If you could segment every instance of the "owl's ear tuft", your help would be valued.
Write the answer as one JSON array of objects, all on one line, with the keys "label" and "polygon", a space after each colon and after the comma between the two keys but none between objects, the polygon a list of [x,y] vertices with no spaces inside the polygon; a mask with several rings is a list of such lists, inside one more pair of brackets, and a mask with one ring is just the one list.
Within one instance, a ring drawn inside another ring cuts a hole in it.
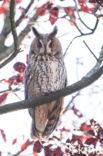
[{"label": "owl's ear tuft", "polygon": [[56,25],[53,30],[49,35],[50,38],[51,36],[51,38],[55,36],[56,36],[57,32],[58,31]]},{"label": "owl's ear tuft", "polygon": [[38,31],[37,31],[35,27],[32,27],[32,30],[34,34],[36,37],[40,37],[40,35]]}]

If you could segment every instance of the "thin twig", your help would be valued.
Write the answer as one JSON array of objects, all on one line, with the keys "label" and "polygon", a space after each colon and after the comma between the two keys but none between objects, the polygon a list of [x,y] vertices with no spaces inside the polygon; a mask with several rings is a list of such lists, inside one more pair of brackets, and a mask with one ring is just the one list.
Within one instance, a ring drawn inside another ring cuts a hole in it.
[{"label": "thin twig", "polygon": [[98,3],[102,8],[103,6],[99,0],[96,0],[97,4]]},{"label": "thin twig", "polygon": [[[34,0],[31,0],[24,12],[23,12],[17,21],[15,23],[17,28],[18,25],[19,27],[19,25],[27,13],[34,2]],[[8,29],[5,35],[5,38],[11,31],[11,29]]]},{"label": "thin twig", "polygon": [[[73,38],[67,47],[63,56],[65,57],[65,56],[67,52],[74,40],[80,37],[81,37],[93,34],[95,31],[99,22],[98,17],[95,24],[95,25],[91,32],[87,33],[82,33],[79,28],[79,30],[78,30],[80,33],[81,34]],[[77,25],[76,28],[78,29]],[[76,24],[75,22],[74,24]]]},{"label": "thin twig", "polygon": [[96,61],[100,61],[99,60],[90,48],[84,40],[83,41],[83,42],[88,49],[94,57],[96,60]]},{"label": "thin twig", "polygon": [[[20,153],[22,153],[21,149],[20,151],[19,151],[15,154],[11,156],[19,156]],[[27,148],[31,145],[32,145],[34,141],[30,141],[32,142],[29,142],[29,144]]]},{"label": "thin twig", "polygon": [[[19,89],[21,88],[16,88],[11,90],[9,89],[8,89],[0,91],[0,94],[7,92],[11,92],[12,90],[13,93],[21,90]],[[21,99],[20,98],[20,100],[21,100]]]},{"label": "thin twig", "polygon": [[10,89],[8,89],[0,91],[0,94],[10,91]]},{"label": "thin twig", "polygon": [[98,10],[100,7],[99,3],[97,6],[96,4],[96,6],[92,12],[92,14],[95,14]]},{"label": "thin twig", "polygon": [[2,63],[0,64],[0,68],[1,68],[9,62],[20,52],[21,52],[21,49],[18,49],[18,39],[16,30],[16,26],[14,18],[15,14],[15,0],[11,0],[10,3],[10,17],[11,29],[14,41],[14,52],[12,52],[10,56]]},{"label": "thin twig", "polygon": [[80,95],[80,92],[78,92],[73,96],[72,97],[70,101],[66,107],[67,108],[64,108],[63,114],[67,112],[70,107],[70,106],[78,95]]},{"label": "thin twig", "polygon": [[81,37],[81,35],[77,35],[79,36],[74,37],[70,42],[66,49],[64,54],[63,57],[65,57],[65,55],[66,55],[68,50],[73,42],[76,38]]},{"label": "thin twig", "polygon": [[18,49],[15,54],[15,52],[12,52],[10,56],[0,64],[0,68],[2,68],[4,66],[16,57],[18,53],[22,52],[24,50]]},{"label": "thin twig", "polygon": [[76,23],[74,23],[76,27],[77,28],[81,35],[79,36],[84,36],[93,34],[96,29],[99,22],[98,18],[97,17],[95,25],[91,32],[87,33],[83,33],[80,29],[78,29],[78,27]]},{"label": "thin twig", "polygon": [[92,29],[86,25],[80,16],[79,11],[76,0],[74,0],[75,4],[75,7],[80,21],[86,28],[92,31]]},{"label": "thin twig", "polygon": [[20,24],[21,20],[25,17],[26,13],[27,13],[34,2],[34,0],[31,0],[24,12],[16,22],[16,27]]}]

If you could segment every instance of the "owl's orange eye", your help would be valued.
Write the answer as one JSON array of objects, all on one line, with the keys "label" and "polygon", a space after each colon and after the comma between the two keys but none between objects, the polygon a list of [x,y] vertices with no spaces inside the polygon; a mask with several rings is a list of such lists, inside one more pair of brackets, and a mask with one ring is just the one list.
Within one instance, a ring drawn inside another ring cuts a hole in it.
[{"label": "owl's orange eye", "polygon": [[55,56],[59,55],[59,51],[58,50],[55,54]]},{"label": "owl's orange eye", "polygon": [[42,44],[40,40],[38,40],[38,44],[37,44],[40,49],[42,46]]}]

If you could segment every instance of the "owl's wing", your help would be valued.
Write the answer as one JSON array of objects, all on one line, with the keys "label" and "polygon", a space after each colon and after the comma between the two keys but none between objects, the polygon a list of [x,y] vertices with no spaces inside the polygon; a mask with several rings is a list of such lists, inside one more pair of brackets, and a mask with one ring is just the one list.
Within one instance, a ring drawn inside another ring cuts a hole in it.
[{"label": "owl's wing", "polygon": [[[31,81],[33,78],[32,69],[30,65],[28,65],[25,71],[24,76],[24,88],[25,92],[24,90],[25,95],[25,99],[29,99],[30,98],[29,95],[29,89]],[[30,108],[28,110],[31,117],[35,117],[33,115],[33,110],[34,109]]]},{"label": "owl's wing", "polygon": [[64,103],[64,98],[62,97],[57,100],[50,103],[50,108],[52,105],[52,109],[50,110],[49,108],[48,112],[49,110],[48,115],[48,122],[43,133],[43,136],[49,136],[53,131],[56,127],[59,120],[61,111]]},{"label": "owl's wing", "polygon": [[31,67],[28,65],[25,71],[24,76],[24,88],[25,92],[24,90],[25,95],[25,99],[28,99],[28,87],[30,83],[30,77],[31,73],[30,75],[31,71]]},{"label": "owl's wing", "polygon": [[[45,104],[35,108],[34,115],[34,122],[32,126],[32,133],[34,136],[38,136],[38,137],[41,141],[44,137],[45,140],[45,137],[50,135],[56,127],[58,123],[60,117],[64,102],[64,97],[62,97],[54,101],[49,103],[50,104]],[[66,71],[64,68],[63,78],[62,81],[63,83],[62,88],[65,88],[67,84],[67,80]]]},{"label": "owl's wing", "polygon": [[67,77],[65,77],[65,80],[64,87],[68,86],[67,85]]},{"label": "owl's wing", "polygon": [[67,75],[66,68],[64,68],[64,78],[65,76],[64,83],[64,87],[66,87],[68,82],[67,79]]}]

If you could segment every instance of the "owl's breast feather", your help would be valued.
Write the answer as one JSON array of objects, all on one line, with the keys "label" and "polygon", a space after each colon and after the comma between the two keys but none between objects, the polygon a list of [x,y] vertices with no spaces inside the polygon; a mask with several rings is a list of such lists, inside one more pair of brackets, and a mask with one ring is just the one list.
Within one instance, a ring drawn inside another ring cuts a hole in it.
[{"label": "owl's breast feather", "polygon": [[36,64],[36,67],[34,73],[33,71],[34,75],[33,85],[35,89],[35,90],[39,91],[38,90],[43,93],[47,93],[51,92],[64,88],[64,83],[65,79],[64,81],[65,75],[64,75],[65,73],[64,64],[62,64],[56,61],[55,62],[51,61],[47,61],[49,62],[40,62]]}]

